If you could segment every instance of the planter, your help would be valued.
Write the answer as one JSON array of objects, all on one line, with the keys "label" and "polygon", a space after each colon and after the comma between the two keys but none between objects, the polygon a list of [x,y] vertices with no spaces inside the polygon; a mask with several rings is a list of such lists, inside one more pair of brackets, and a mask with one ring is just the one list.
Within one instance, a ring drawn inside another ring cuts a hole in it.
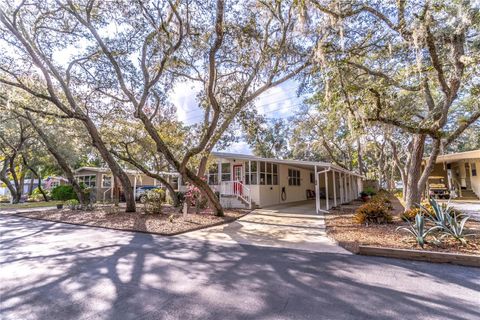
[{"label": "planter", "polygon": [[364,202],[366,202],[371,198],[368,196],[361,196],[361,200]]},{"label": "planter", "polygon": [[57,209],[63,209],[63,204],[58,204],[56,205]]}]

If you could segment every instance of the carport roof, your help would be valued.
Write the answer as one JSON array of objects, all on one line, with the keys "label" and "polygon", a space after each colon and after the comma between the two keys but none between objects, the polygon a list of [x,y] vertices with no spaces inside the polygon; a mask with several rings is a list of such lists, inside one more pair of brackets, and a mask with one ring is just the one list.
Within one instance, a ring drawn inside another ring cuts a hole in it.
[{"label": "carport roof", "polygon": [[326,168],[330,168],[333,170],[357,176],[362,177],[360,174],[347,170],[337,165],[331,163],[323,162],[308,161],[298,160],[280,159],[270,158],[264,158],[251,155],[217,152],[212,152],[212,156],[217,158],[246,160],[255,161],[263,161],[282,164],[286,164],[311,169],[316,166]]}]

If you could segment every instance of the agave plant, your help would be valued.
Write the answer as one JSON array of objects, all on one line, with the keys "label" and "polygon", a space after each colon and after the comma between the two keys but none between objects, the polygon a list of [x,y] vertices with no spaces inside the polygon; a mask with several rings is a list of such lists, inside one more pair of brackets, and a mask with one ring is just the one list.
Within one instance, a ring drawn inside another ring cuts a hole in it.
[{"label": "agave plant", "polygon": [[426,228],[424,215],[422,213],[418,213],[415,217],[415,223],[413,224],[409,222],[409,226],[407,227],[401,226],[396,229],[397,231],[400,230],[404,230],[408,232],[414,236],[418,244],[423,248],[426,241],[425,239],[428,234],[435,230],[441,229],[441,227],[437,225],[430,228]]},{"label": "agave plant", "polygon": [[434,198],[430,198],[429,201],[434,213],[433,214],[429,212],[426,208],[420,205],[421,209],[429,215],[429,219],[436,225],[442,227],[442,229],[447,229],[450,221],[452,208],[450,206],[450,201],[448,202],[446,206],[442,206],[438,204],[438,203]]},{"label": "agave plant", "polygon": [[472,234],[464,234],[464,227],[467,221],[470,217],[465,215],[461,213],[457,214],[455,211],[453,215],[448,217],[448,223],[446,228],[442,228],[445,236],[451,236],[462,243],[462,245],[467,245],[466,237]]}]

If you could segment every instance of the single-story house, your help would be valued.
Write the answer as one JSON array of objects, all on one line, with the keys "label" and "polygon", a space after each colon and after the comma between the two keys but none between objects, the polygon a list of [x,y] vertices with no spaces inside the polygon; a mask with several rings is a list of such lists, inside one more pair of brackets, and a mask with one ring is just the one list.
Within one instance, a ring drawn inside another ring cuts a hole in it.
[{"label": "single-story house", "polygon": [[216,152],[212,152],[213,163],[210,167],[207,176],[207,181],[212,188],[220,194],[221,202],[225,207],[264,207],[273,205],[291,203],[310,199],[315,202],[317,212],[326,211],[333,207],[357,198],[362,188],[362,176],[356,173],[330,163],[322,162],[263,158],[249,155]]},{"label": "single-story house", "polygon": [[[427,183],[427,194],[437,190],[441,190],[442,187],[447,190],[451,198],[470,200],[478,200],[480,197],[480,149],[471,151],[440,155],[438,156],[434,167],[429,177],[429,183]],[[424,158],[424,164],[428,160]]]},{"label": "single-story house", "polygon": [[[91,196],[93,201],[112,201],[114,197],[114,189],[115,183],[110,168],[92,167],[82,167],[75,170],[74,175],[76,180],[80,183],[82,183],[87,187],[92,189]],[[150,177],[139,171],[135,170],[125,170],[125,171],[129,178],[135,194],[137,188],[143,186],[161,186],[161,183],[155,179]],[[160,174],[166,178],[174,187],[176,189],[178,185],[178,173],[161,172]],[[120,183],[117,184],[121,195],[123,192],[122,187]]]}]

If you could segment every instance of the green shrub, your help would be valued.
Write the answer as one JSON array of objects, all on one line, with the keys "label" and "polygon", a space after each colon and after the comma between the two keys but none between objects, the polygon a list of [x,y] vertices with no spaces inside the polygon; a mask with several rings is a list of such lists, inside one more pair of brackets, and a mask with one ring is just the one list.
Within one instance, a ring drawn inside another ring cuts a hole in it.
[{"label": "green shrub", "polygon": [[74,199],[78,200],[78,198],[72,186],[70,185],[61,185],[54,187],[51,191],[51,196],[53,200],[64,201],[72,199]]},{"label": "green shrub", "polygon": [[376,194],[375,189],[371,187],[368,187],[364,189],[363,192],[369,196],[372,196]]},{"label": "green shrub", "polygon": [[354,219],[357,223],[364,224],[374,223],[375,224],[390,223],[392,220],[392,215],[389,209],[384,205],[378,202],[368,202],[359,207],[355,212]]},{"label": "green shrub", "polygon": [[165,191],[162,189],[153,189],[153,190],[146,192],[144,205],[145,205],[144,209],[146,213],[157,214],[163,213],[162,212],[162,205],[164,202],[166,198]]},{"label": "green shrub", "polygon": [[70,208],[72,210],[76,209],[79,204],[79,201],[75,199],[71,199],[66,201],[65,202],[64,204]]},{"label": "green shrub", "polygon": [[10,202],[10,198],[8,196],[4,196],[0,195],[0,203],[8,203]]}]

